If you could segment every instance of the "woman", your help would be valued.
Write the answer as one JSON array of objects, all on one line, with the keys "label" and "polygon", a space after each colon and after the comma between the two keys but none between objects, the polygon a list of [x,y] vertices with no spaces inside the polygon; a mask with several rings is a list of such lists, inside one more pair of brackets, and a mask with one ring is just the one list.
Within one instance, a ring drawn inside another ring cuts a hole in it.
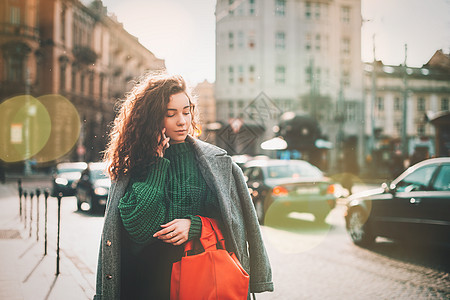
[{"label": "woman", "polygon": [[272,291],[271,269],[263,243],[255,211],[241,170],[222,149],[193,138],[190,134],[196,129],[194,119],[194,106],[181,76],[148,75],[143,81],[135,86],[122,105],[110,135],[110,142],[104,156],[109,165],[108,170],[112,183],[106,209],[104,227],[101,242],[97,274],[97,287],[95,299],[168,299],[170,294],[170,276],[172,263],[180,259],[183,252],[182,244],[189,240],[200,236],[201,226],[199,215],[219,219],[227,244],[227,249],[234,252],[250,276],[249,292]]}]

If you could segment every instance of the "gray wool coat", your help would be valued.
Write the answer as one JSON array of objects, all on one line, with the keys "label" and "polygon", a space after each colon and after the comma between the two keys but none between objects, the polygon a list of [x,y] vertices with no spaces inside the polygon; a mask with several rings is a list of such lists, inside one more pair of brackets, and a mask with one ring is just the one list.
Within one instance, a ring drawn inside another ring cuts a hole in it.
[{"label": "gray wool coat", "polygon": [[[202,141],[188,136],[187,141],[193,145],[200,170],[206,182],[211,189],[216,191],[222,216],[224,233],[227,238],[227,247],[235,253],[245,270],[250,274],[250,292],[257,293],[267,291],[273,291],[271,268],[263,242],[255,210],[241,170],[232,160],[224,150]],[[128,176],[112,182],[106,208],[98,262],[96,292],[94,300],[102,299],[113,300],[120,299],[120,252],[121,246],[120,233],[121,219],[118,208],[119,200],[124,194],[129,181]]]}]

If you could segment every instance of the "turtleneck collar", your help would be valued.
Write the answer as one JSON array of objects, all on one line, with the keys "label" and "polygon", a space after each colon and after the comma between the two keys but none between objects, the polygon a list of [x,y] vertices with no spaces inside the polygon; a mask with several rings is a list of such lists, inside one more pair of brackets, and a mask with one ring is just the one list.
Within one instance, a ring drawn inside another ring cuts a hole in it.
[{"label": "turtleneck collar", "polygon": [[191,146],[188,142],[182,142],[184,143],[171,144],[165,151],[165,157],[175,157],[186,153],[193,152],[193,150]]}]

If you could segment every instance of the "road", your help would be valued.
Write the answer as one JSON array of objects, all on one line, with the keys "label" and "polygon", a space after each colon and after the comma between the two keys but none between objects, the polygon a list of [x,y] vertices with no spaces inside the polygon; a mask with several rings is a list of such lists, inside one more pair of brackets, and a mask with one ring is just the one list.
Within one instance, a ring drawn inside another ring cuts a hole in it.
[{"label": "road", "polygon": [[[328,216],[324,225],[313,223],[310,215],[293,213],[281,219],[266,221],[266,225],[261,227],[267,250],[272,266],[275,289],[273,293],[257,294],[257,299],[410,299],[450,299],[450,266],[448,250],[438,248],[420,247],[410,247],[387,240],[378,239],[376,245],[369,250],[353,245],[345,230],[343,215],[345,207],[338,205]],[[103,219],[102,215],[95,215],[85,212],[76,212],[76,197],[66,197],[62,199],[61,212],[61,254],[68,257],[80,271],[84,284],[94,291],[98,248]],[[50,197],[48,201],[49,219],[49,237],[56,237],[56,222],[57,200]]]}]

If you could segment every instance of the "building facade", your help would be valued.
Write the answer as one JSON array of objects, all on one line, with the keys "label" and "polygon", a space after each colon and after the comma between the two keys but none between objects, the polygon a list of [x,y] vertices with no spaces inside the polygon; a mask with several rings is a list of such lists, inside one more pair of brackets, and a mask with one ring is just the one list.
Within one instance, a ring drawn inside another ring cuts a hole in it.
[{"label": "building facade", "polygon": [[215,131],[210,129],[214,129],[216,122],[216,103],[214,91],[214,83],[211,83],[205,80],[197,84],[193,90],[192,93],[195,98],[196,102],[196,106],[198,117],[199,122],[198,126],[200,131],[200,136],[202,139],[215,144]]},{"label": "building facade", "polygon": [[246,123],[254,122],[255,105],[257,113],[262,114],[265,106],[272,112],[263,117],[264,134],[257,139],[257,143],[272,138],[275,134],[272,128],[280,122],[281,115],[286,112],[305,113],[318,121],[324,137],[334,144],[333,149],[328,153],[329,167],[336,170],[340,168],[338,161],[342,146],[347,138],[354,137],[357,141],[353,150],[362,152],[363,88],[361,53],[361,0],[320,0],[315,1],[295,0],[248,0],[244,1],[218,0],[216,7],[216,86],[217,118],[224,123],[237,118]]},{"label": "building facade", "polygon": [[114,105],[132,85],[132,80],[146,71],[165,69],[165,63],[140,44],[137,38],[129,34],[114,16],[109,15],[106,8],[101,1],[94,1],[88,6],[79,1],[59,0],[7,0],[1,2],[0,59],[0,100],[2,101],[16,95],[29,94],[37,98],[42,95],[53,94],[61,95],[70,100],[77,110],[81,122],[80,137],[71,152],[56,160],[79,160],[94,161],[99,159],[106,142],[108,126],[114,118]]},{"label": "building facade", "polygon": [[434,126],[427,120],[427,116],[448,112],[450,97],[450,55],[438,50],[427,63],[420,68],[413,68],[402,65],[398,66],[386,65],[379,61],[365,64],[365,116],[368,121],[365,126],[366,148],[366,153],[372,161],[373,165],[377,165],[379,170],[385,173],[389,171],[389,165],[394,155],[401,155],[403,159],[408,160],[412,163],[425,158],[436,155],[435,143],[436,134]]}]

